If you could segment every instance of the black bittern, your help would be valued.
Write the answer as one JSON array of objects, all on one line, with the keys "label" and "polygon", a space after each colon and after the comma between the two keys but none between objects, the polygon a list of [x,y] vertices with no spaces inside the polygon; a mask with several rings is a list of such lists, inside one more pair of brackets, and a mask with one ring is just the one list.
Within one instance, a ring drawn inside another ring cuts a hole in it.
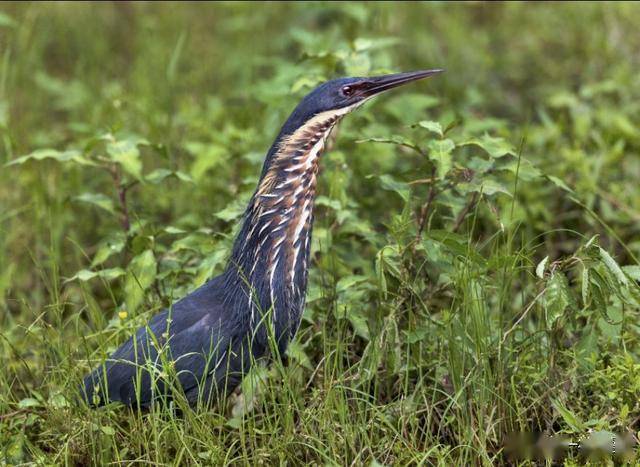
[{"label": "black bittern", "polygon": [[225,272],[218,276],[156,315],[130,339],[114,352],[109,359],[85,378],[82,391],[84,399],[93,406],[115,401],[141,408],[147,407],[157,400],[174,397],[176,390],[181,391],[190,405],[211,404],[222,399],[237,387],[254,362],[275,355],[284,356],[288,345],[298,331],[305,302],[318,164],[328,136],[340,120],[372,97],[392,88],[431,76],[441,71],[436,69],[365,78],[357,77],[335,79],[320,85],[304,98],[287,120],[267,154],[257,188],[248,205]]}]

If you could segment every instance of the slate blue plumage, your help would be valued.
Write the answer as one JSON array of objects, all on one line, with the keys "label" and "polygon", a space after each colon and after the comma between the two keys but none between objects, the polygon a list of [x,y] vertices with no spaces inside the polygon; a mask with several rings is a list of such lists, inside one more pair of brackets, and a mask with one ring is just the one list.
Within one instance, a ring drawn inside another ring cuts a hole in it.
[{"label": "slate blue plumage", "polygon": [[430,70],[366,78],[340,78],[320,85],[303,99],[285,123],[267,154],[257,189],[248,206],[225,272],[159,313],[85,378],[81,392],[87,403],[96,406],[115,401],[143,409],[160,398],[172,398],[180,390],[191,406],[209,406],[221,400],[238,385],[253,363],[274,354],[283,356],[300,323],[305,298],[318,161],[327,137],[340,119],[374,95],[397,86],[433,75],[442,70]]}]

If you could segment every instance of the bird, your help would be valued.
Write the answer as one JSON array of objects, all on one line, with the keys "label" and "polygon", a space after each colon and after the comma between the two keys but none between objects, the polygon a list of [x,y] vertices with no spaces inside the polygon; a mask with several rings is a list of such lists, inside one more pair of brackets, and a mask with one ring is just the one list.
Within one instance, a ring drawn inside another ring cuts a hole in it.
[{"label": "bird", "polygon": [[325,81],[304,97],[287,119],[266,155],[257,187],[246,208],[225,271],[154,316],[108,358],[85,377],[80,387],[81,397],[89,406],[96,407],[117,402],[137,409],[147,409],[155,403],[175,400],[178,394],[190,407],[211,406],[222,401],[239,386],[243,378],[256,362],[277,358],[286,359],[286,350],[300,326],[305,301],[319,161],[331,132],[341,119],[374,97],[388,90],[441,73],[441,68],[368,77],[346,77]]}]

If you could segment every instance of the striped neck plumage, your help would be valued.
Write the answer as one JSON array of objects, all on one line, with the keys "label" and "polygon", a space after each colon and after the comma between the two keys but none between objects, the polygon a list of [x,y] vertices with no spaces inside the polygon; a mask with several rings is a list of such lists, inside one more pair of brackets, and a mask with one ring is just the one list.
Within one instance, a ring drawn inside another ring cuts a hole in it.
[{"label": "striped neck plumage", "polygon": [[290,134],[281,135],[267,157],[259,183],[245,213],[244,222],[233,249],[230,265],[238,274],[243,284],[252,322],[259,320],[261,311],[272,310],[277,333],[288,331],[292,337],[295,332],[300,320],[305,298],[313,216],[319,160],[331,131],[341,117],[352,109],[323,112],[314,116]]}]

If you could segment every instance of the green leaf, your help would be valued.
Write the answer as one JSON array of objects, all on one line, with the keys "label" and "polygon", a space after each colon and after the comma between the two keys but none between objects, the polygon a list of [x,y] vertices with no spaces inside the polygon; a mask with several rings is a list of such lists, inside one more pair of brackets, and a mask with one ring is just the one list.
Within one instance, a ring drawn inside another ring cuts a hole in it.
[{"label": "green leaf", "polygon": [[394,135],[388,138],[376,137],[367,138],[355,141],[358,143],[363,143],[370,142],[388,144],[403,146],[418,150],[418,146],[412,141],[402,136],[398,135]]},{"label": "green leaf", "polygon": [[121,252],[126,243],[126,236],[121,233],[117,233],[101,241],[98,246],[95,254],[91,263],[91,267],[94,268],[103,263],[114,254]]},{"label": "green leaf", "polygon": [[583,265],[582,276],[581,292],[583,303],[585,306],[588,304],[589,296],[589,286],[590,282],[589,275],[589,268]]},{"label": "green leaf", "polygon": [[121,166],[123,170],[139,180],[142,178],[142,163],[138,146],[142,144],[149,144],[146,141],[138,138],[130,138],[122,140],[115,140],[111,137],[107,145],[107,151],[111,158]]},{"label": "green leaf", "polygon": [[22,156],[7,163],[5,166],[20,165],[30,160],[41,161],[45,159],[52,159],[61,162],[74,162],[83,165],[96,165],[96,164],[82,156],[81,152],[77,150],[72,150],[60,151],[53,149],[38,149],[27,155]]},{"label": "green leaf", "polygon": [[550,181],[557,187],[569,193],[574,193],[574,191],[563,181],[559,178],[555,176],[551,175],[545,175],[545,179],[546,178]]},{"label": "green leaf", "polygon": [[41,405],[41,402],[34,398],[24,398],[18,402],[17,406],[21,409],[25,408],[38,407]]},{"label": "green leaf", "polygon": [[622,331],[622,323],[624,316],[620,307],[615,305],[608,307],[605,313],[598,319],[597,324],[601,334],[599,338],[607,337],[611,342],[616,342],[620,339]]},{"label": "green leaf", "polygon": [[380,290],[386,297],[387,291],[387,285],[386,274],[388,273],[397,278],[401,278],[400,265],[400,257],[398,245],[387,245],[380,250],[376,255],[375,268],[378,280]]},{"label": "green leaf", "polygon": [[177,234],[182,234],[186,233],[186,231],[182,229],[172,226],[168,226],[163,229],[165,233],[174,235]]},{"label": "green leaf", "polygon": [[395,180],[392,176],[386,174],[377,176],[381,183],[381,187],[386,190],[396,192],[406,203],[409,199],[410,195],[410,186],[406,183]]},{"label": "green leaf", "polygon": [[111,426],[101,426],[100,430],[106,435],[111,436],[115,435],[116,432],[115,431]]},{"label": "green leaf", "polygon": [[482,180],[481,185],[481,190],[484,195],[491,196],[497,193],[502,193],[507,195],[512,196],[508,189],[503,185],[499,182],[493,179],[489,178],[489,179]]},{"label": "green leaf", "polygon": [[624,272],[613,258],[603,248],[599,247],[600,256],[607,268],[616,278],[622,285],[628,285],[629,281],[627,277]]},{"label": "green leaf", "polygon": [[162,168],[160,168],[155,170],[148,174],[144,177],[146,181],[154,184],[158,184],[165,180],[166,178],[170,177],[174,177],[181,181],[193,183],[193,179],[187,174],[183,172],[179,171],[172,171]]},{"label": "green leaf", "polygon": [[580,432],[584,431],[586,427],[582,421],[572,412],[568,409],[558,400],[553,400],[552,405],[556,411],[560,414],[563,419],[572,430],[576,432]]},{"label": "green leaf", "polygon": [[488,135],[485,135],[480,138],[475,138],[461,144],[462,145],[475,145],[481,148],[492,158],[500,158],[509,155],[515,155],[515,153],[512,146],[502,138],[496,137],[492,137]]},{"label": "green leaf", "polygon": [[88,281],[95,278],[101,278],[105,280],[112,280],[125,274],[125,271],[121,268],[117,267],[115,268],[103,269],[99,271],[83,270],[78,271],[75,275],[69,278],[66,282],[77,280],[84,282]]},{"label": "green leaf", "polygon": [[65,398],[63,394],[58,393],[50,396],[47,402],[48,405],[54,408],[58,408],[58,409],[62,408],[69,407],[70,405],[69,401]]},{"label": "green leaf", "polygon": [[114,205],[112,199],[103,194],[97,193],[84,193],[74,198],[75,200],[91,204],[99,207],[114,215],[116,214],[115,212]]},{"label": "green leaf", "polygon": [[581,338],[575,347],[575,351],[578,363],[583,367],[589,369],[593,369],[593,363],[592,356],[598,352],[598,334],[592,325],[584,326],[582,337]]},{"label": "green leaf", "polygon": [[302,366],[310,370],[314,369],[310,359],[304,350],[301,343],[297,340],[293,340],[295,341],[290,342],[287,348],[287,355],[294,361],[298,363]]},{"label": "green leaf", "polygon": [[443,137],[443,131],[442,127],[440,123],[435,121],[431,121],[423,120],[418,123],[419,126],[427,130],[440,136],[441,137]]},{"label": "green leaf", "polygon": [[508,189],[501,183],[491,178],[477,180],[477,176],[473,181],[459,183],[457,186],[462,193],[481,193],[486,196],[492,196],[498,193],[502,193],[507,195],[512,196]]},{"label": "green leaf", "polygon": [[640,282],[640,266],[635,265],[631,265],[629,266],[623,266],[622,269],[626,275],[633,279],[634,280]]},{"label": "green leaf", "polygon": [[370,340],[370,336],[367,318],[364,311],[362,309],[351,306],[347,308],[347,317],[355,333],[359,336],[366,340]]},{"label": "green leaf", "polygon": [[143,301],[145,292],[152,284],[155,279],[157,272],[157,264],[152,250],[147,250],[134,258],[129,265],[126,276],[124,289],[125,293],[125,301],[127,312],[134,312]]},{"label": "green leaf", "polygon": [[542,261],[540,261],[536,268],[536,274],[541,280],[544,276],[544,272],[550,256],[546,256]]},{"label": "green leaf", "polygon": [[548,328],[552,328],[555,323],[561,318],[567,308],[574,304],[574,300],[568,285],[565,275],[559,272],[554,272],[547,282],[547,287],[545,293],[545,311]]},{"label": "green leaf", "polygon": [[229,204],[222,210],[214,214],[214,216],[224,221],[229,222],[240,218],[244,213],[246,209],[246,201],[242,200],[235,200]]},{"label": "green leaf", "polygon": [[200,142],[188,142],[185,146],[188,151],[196,157],[189,170],[191,177],[198,183],[205,175],[207,171],[223,163],[228,156],[229,151],[225,146],[214,144],[207,144]]},{"label": "green leaf", "polygon": [[344,292],[355,285],[365,281],[368,279],[367,276],[359,275],[350,275],[341,278],[336,285],[336,291],[339,293]]},{"label": "green leaf", "polygon": [[433,140],[429,142],[427,146],[429,150],[429,158],[436,163],[437,174],[440,179],[444,178],[452,166],[452,152],[455,147],[455,145],[451,139],[444,139],[442,140]]}]

